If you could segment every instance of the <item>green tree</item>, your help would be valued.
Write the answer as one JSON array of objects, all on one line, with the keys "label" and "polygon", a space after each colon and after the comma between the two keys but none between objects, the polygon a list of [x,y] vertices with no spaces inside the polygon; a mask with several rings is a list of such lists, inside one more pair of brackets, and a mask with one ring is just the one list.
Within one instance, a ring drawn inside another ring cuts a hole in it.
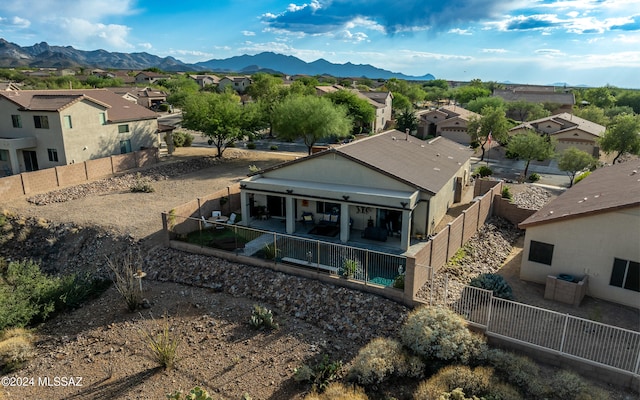
[{"label": "green tree", "polygon": [[541,104],[529,102],[522,100],[518,100],[507,104],[507,110],[519,121],[529,121],[545,117],[550,115],[549,111],[545,110]]},{"label": "green tree", "polygon": [[612,122],[608,127],[600,141],[600,145],[603,151],[608,154],[615,152],[617,153],[613,161],[614,165],[620,156],[626,153],[640,155],[640,117],[637,115],[622,114],[615,117]]},{"label": "green tree", "polygon": [[252,78],[252,83],[247,89],[248,94],[256,101],[259,106],[259,118],[269,127],[269,136],[273,136],[273,120],[274,116],[273,111],[276,105],[288,94],[288,90],[282,85],[282,79],[265,73],[257,73]]},{"label": "green tree", "polygon": [[482,87],[482,85],[471,84],[469,85],[460,87],[454,90],[454,97],[457,102],[463,105],[467,104],[471,101],[483,97],[489,97],[491,93],[488,89]]},{"label": "green tree", "polygon": [[423,83],[423,87],[426,91],[429,88],[440,88],[443,90],[447,90],[449,89],[449,85],[447,81],[443,79],[434,79]]},{"label": "green tree", "polygon": [[526,161],[526,164],[524,172],[524,177],[527,176],[530,163],[533,160],[547,160],[553,157],[555,145],[554,141],[547,136],[540,135],[532,131],[529,131],[523,134],[518,134],[511,137],[507,146],[508,151],[516,156],[518,159]]},{"label": "green tree", "polygon": [[587,89],[584,94],[584,98],[592,105],[603,108],[607,108],[612,107],[616,103],[616,99],[613,95],[609,87],[601,87],[597,88]]},{"label": "green tree", "polygon": [[506,104],[504,100],[500,97],[481,97],[471,101],[465,105],[465,108],[470,111],[477,113],[481,113],[482,109],[486,107],[501,108],[506,108]]},{"label": "green tree", "polygon": [[485,157],[485,146],[488,142],[490,133],[493,140],[503,143],[508,139],[508,133],[509,125],[503,108],[486,107],[482,109],[482,116],[479,117],[475,116],[471,117],[467,127],[467,133],[470,135],[471,141],[479,143],[482,151],[481,158],[481,162]]},{"label": "green tree", "polygon": [[616,104],[619,106],[627,106],[632,108],[636,114],[640,114],[640,90],[625,90],[620,93],[616,98]]},{"label": "green tree", "polygon": [[368,126],[375,118],[376,110],[369,102],[361,98],[355,93],[349,90],[340,90],[326,94],[325,97],[331,100],[334,104],[346,107],[348,116],[353,120],[355,128],[360,132],[364,126]]},{"label": "green tree", "polygon": [[172,78],[162,80],[161,84],[169,93],[167,97],[167,102],[177,107],[183,108],[186,98],[191,94],[197,93],[199,90],[199,86],[194,80],[187,76],[183,75],[178,75]]},{"label": "green tree", "polygon": [[301,137],[308,150],[308,154],[311,154],[311,148],[318,140],[332,136],[343,138],[350,134],[352,127],[352,123],[344,107],[336,106],[328,98],[313,96],[289,96],[275,107],[274,129],[279,137],[293,140]]},{"label": "green tree", "polygon": [[596,161],[595,158],[588,153],[574,147],[570,147],[562,152],[558,160],[558,166],[560,170],[566,172],[570,179],[570,183],[569,187],[572,187],[577,172],[581,171],[594,165]]},{"label": "green tree", "polygon": [[574,114],[578,117],[603,126],[607,126],[609,122],[609,118],[605,114],[604,109],[593,105],[590,105],[585,107],[574,109]]},{"label": "green tree", "polygon": [[392,103],[392,107],[394,111],[404,110],[408,108],[412,108],[412,104],[408,97],[398,92],[392,92],[393,98]]},{"label": "green tree", "polygon": [[407,108],[398,115],[396,125],[396,129],[405,133],[407,129],[411,132],[417,130],[418,126],[418,119],[412,109]]},{"label": "green tree", "polygon": [[217,157],[222,157],[224,151],[229,143],[236,141],[242,135],[243,119],[243,107],[240,103],[240,99],[237,95],[229,93],[219,93],[201,92],[203,93],[193,94],[187,97],[183,109],[183,126],[188,129],[199,131],[205,136],[209,138],[210,144],[216,145],[217,151]]}]

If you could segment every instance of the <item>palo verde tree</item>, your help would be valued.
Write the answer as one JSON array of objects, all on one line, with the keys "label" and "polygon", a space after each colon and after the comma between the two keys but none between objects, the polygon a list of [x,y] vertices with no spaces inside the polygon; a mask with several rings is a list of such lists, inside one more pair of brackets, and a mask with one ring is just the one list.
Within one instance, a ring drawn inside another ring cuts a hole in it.
[{"label": "palo verde tree", "polygon": [[467,126],[467,132],[470,136],[471,141],[479,144],[482,152],[481,157],[481,162],[485,157],[485,146],[488,142],[490,133],[493,140],[503,143],[507,140],[509,125],[503,108],[486,107],[481,110],[481,117],[472,116]]},{"label": "palo verde tree", "polygon": [[352,120],[357,131],[359,134],[364,126],[369,126],[374,119],[376,110],[370,103],[365,100],[358,97],[354,92],[347,90],[339,90],[334,92],[329,93],[324,96],[329,99],[335,104],[344,106],[347,110],[347,114]]},{"label": "palo verde tree", "polygon": [[540,161],[547,160],[553,157],[555,145],[555,141],[548,136],[542,136],[532,131],[528,131],[525,133],[515,135],[511,137],[506,149],[518,159],[526,161],[526,164],[524,172],[524,177],[527,176],[529,165],[532,160],[538,160]]},{"label": "palo verde tree", "polygon": [[626,153],[640,155],[640,115],[621,114],[613,118],[612,122],[608,127],[600,141],[600,145],[603,151],[608,154],[615,152],[618,153],[613,160],[614,165],[620,156]]},{"label": "palo verde tree", "polygon": [[570,183],[569,187],[572,187],[577,172],[581,171],[594,165],[596,161],[590,154],[574,147],[570,147],[561,153],[558,159],[558,168],[562,171],[566,172],[570,179]]},{"label": "palo verde tree", "polygon": [[347,115],[346,108],[333,104],[328,98],[312,96],[289,96],[276,106],[274,110],[274,129],[278,137],[293,140],[301,138],[308,149],[308,154],[311,154],[311,148],[318,140],[332,136],[343,138],[349,135],[352,129],[352,122]]},{"label": "palo verde tree", "polygon": [[205,136],[209,138],[209,143],[215,145],[218,151],[216,157],[221,157],[228,144],[235,141],[241,136],[244,123],[243,118],[243,107],[238,96],[229,92],[222,93],[202,92],[195,94],[189,95],[185,100],[183,108],[183,126],[188,129],[199,131]]}]

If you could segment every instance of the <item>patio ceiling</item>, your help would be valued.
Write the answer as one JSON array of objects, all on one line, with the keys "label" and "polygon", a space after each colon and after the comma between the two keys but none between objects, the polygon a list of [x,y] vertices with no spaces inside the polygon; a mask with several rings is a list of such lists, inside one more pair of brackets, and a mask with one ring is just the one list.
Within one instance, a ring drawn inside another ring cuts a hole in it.
[{"label": "patio ceiling", "polygon": [[404,208],[402,204],[410,208],[414,207],[419,197],[419,191],[399,191],[352,185],[319,183],[314,182],[260,177],[256,176],[242,180],[243,190],[271,194],[289,195],[294,197],[309,198],[341,202],[345,201],[356,204],[364,204],[399,209]]}]

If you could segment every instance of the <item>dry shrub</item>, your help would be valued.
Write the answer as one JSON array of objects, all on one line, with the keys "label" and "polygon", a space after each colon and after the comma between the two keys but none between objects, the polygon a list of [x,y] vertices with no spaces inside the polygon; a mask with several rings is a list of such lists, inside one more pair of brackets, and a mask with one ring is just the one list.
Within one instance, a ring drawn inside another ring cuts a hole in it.
[{"label": "dry shrub", "polygon": [[563,370],[554,376],[550,383],[550,397],[554,399],[594,400],[607,399],[611,396],[602,389],[592,386],[579,375],[571,371]]},{"label": "dry shrub", "polygon": [[448,393],[459,387],[467,395],[483,395],[487,393],[492,381],[493,375],[493,369],[485,367],[478,367],[474,369],[461,365],[452,365],[440,369],[437,373],[427,380],[421,383],[414,394],[414,399],[427,400],[436,400],[444,393]]},{"label": "dry shrub", "polygon": [[140,289],[140,278],[136,278],[141,269],[143,263],[140,254],[135,254],[131,251],[118,258],[107,258],[107,263],[111,272],[111,278],[117,289],[124,299],[129,311],[135,311],[142,301],[142,293]]},{"label": "dry shrub", "polygon": [[346,386],[340,383],[334,382],[327,386],[326,390],[320,394],[313,392],[303,398],[306,400],[368,400],[367,396],[362,388],[357,386]]},{"label": "dry shrub", "polygon": [[425,366],[420,358],[409,354],[403,348],[401,343],[397,340],[386,338],[376,338],[363,347],[355,358],[350,373],[350,378],[361,384],[366,385],[377,384],[388,378],[392,375],[401,376],[421,377],[423,373]]},{"label": "dry shrub", "polygon": [[545,397],[549,389],[547,385],[540,376],[540,368],[537,363],[526,357],[510,352],[497,349],[493,349],[487,352],[487,361],[493,367],[496,374],[502,380],[523,390],[525,394],[534,398],[540,398]]},{"label": "dry shrub", "polygon": [[161,366],[166,369],[171,369],[176,361],[178,355],[177,351],[180,341],[180,334],[172,325],[167,314],[165,314],[162,322],[158,323],[152,318],[153,323],[159,327],[159,332],[155,333],[151,328],[140,329],[144,341],[153,359]]},{"label": "dry shrub", "polygon": [[402,344],[426,360],[436,360],[448,362],[455,362],[468,363],[476,360],[487,350],[485,338],[468,330],[464,319],[449,309],[442,307],[433,307],[423,306],[410,313],[405,323],[400,330],[400,335]]},{"label": "dry shrub", "polygon": [[14,336],[0,342],[0,370],[6,373],[14,371],[20,368],[35,355],[33,344],[31,340],[28,336]]},{"label": "dry shrub", "polygon": [[15,328],[10,328],[6,329],[0,333],[0,341],[4,341],[14,337],[22,337],[32,342],[34,341],[35,337],[30,330],[23,328],[17,327]]}]

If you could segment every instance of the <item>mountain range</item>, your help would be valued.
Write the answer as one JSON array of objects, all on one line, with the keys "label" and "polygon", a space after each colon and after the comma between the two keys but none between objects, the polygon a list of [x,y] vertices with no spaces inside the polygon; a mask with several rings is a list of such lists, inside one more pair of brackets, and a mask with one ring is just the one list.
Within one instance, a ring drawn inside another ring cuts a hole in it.
[{"label": "mountain range", "polygon": [[321,59],[308,63],[295,57],[269,52],[265,52],[254,55],[235,56],[227,59],[214,59],[194,64],[187,64],[173,57],[160,57],[145,52],[133,53],[110,52],[103,50],[84,51],[68,46],[51,46],[45,42],[23,47],[0,38],[0,67],[66,68],[92,68],[138,70],[155,67],[168,72],[190,71],[201,72],[208,71],[216,73],[239,73],[252,74],[258,72],[281,73],[289,75],[301,74],[314,76],[326,74],[336,77],[364,77],[372,79],[384,79],[395,78],[407,80],[430,80],[435,79],[433,75],[411,76],[378,68],[368,64],[337,64]]}]

